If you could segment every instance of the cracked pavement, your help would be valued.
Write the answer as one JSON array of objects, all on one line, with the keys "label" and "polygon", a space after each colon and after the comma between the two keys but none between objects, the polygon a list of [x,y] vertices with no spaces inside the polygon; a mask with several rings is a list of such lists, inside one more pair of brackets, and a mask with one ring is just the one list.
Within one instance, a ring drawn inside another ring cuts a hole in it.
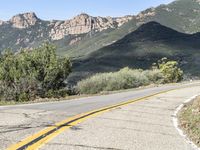
[{"label": "cracked pavement", "polygon": [[65,131],[59,135],[51,141],[42,147],[40,150],[58,150],[62,149],[71,150],[196,150],[189,144],[188,144],[184,138],[180,136],[178,132],[175,128],[172,121],[172,116],[176,108],[187,99],[195,95],[200,93],[200,87],[189,87],[191,88],[182,89],[155,96],[144,101],[141,101],[118,108],[89,119],[85,121],[77,126]]},{"label": "cracked pavement", "polygon": [[[0,111],[0,143],[1,147],[0,148],[1,150],[5,149],[12,144],[14,144],[38,131],[39,131],[49,126],[51,126],[63,119],[67,117],[66,113],[62,112],[49,111],[45,111],[26,109],[10,109],[12,110],[8,110]],[[6,116],[6,117],[3,116],[7,115]]]},{"label": "cracked pavement", "polygon": [[[191,150],[190,145],[186,144],[182,138],[178,134],[172,123],[171,116],[177,106],[187,98],[194,94],[200,93],[200,85],[195,83],[193,86],[189,84],[186,86],[189,88],[179,90],[153,97],[147,101],[142,101],[115,109],[98,116],[90,119],[64,132],[48,143],[40,148],[43,150],[54,150],[58,149],[77,150],[89,150],[98,149],[114,150],[151,149],[166,149],[174,148],[175,143],[171,141],[177,140],[177,146],[175,150]],[[88,97],[72,100],[56,102],[33,104],[13,106],[6,106],[0,107],[0,149],[3,150],[9,146],[15,144],[29,136],[34,134],[42,130],[47,127],[51,126],[58,122],[78,114],[101,108],[106,106],[145,96],[165,90],[167,90],[178,86],[180,85],[165,85],[165,86],[126,91],[114,94]]]}]

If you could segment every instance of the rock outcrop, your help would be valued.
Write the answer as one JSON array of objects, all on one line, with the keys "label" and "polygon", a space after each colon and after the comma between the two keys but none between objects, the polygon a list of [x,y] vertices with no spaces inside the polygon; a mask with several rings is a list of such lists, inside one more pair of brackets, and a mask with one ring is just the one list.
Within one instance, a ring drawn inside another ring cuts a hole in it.
[{"label": "rock outcrop", "polygon": [[63,38],[65,38],[63,37],[70,34],[74,35],[87,33],[91,31],[91,30],[94,32],[100,32],[107,29],[112,28],[117,28],[119,27],[133,18],[133,16],[127,16],[118,18],[104,17],[93,17],[86,14],[81,14],[77,16],[70,20],[62,21],[55,21],[51,23],[52,28],[50,34],[50,36],[52,40],[59,40]]},{"label": "rock outcrop", "polygon": [[144,20],[145,18],[155,16],[156,12],[155,14],[155,8],[151,7],[153,8],[146,9],[148,10],[143,11],[137,15],[136,19],[140,20]]},{"label": "rock outcrop", "polygon": [[[92,29],[92,32],[100,32],[107,29],[112,28],[117,28],[119,27],[133,18],[135,16],[128,16],[115,18],[109,17],[93,17],[88,15],[88,14],[83,13],[79,15],[74,17],[73,19],[61,21],[56,20],[50,21],[45,21],[47,24],[47,28],[51,29],[50,30],[48,34],[49,34],[49,38],[52,40],[59,40],[64,38],[65,36],[70,35],[75,35],[87,33],[91,31]],[[35,13],[31,12],[28,13],[20,14],[19,14],[12,17],[9,21],[5,21],[5,22],[0,20],[0,26],[6,23],[10,25],[15,28],[24,29],[36,25],[36,23],[44,21],[37,17]]]},{"label": "rock outcrop", "polygon": [[3,25],[4,23],[4,21],[0,20],[0,25]]},{"label": "rock outcrop", "polygon": [[39,20],[35,14],[36,13],[31,12],[29,13],[19,14],[15,16],[12,17],[9,21],[9,22],[13,27],[18,28],[22,28],[20,29],[26,28],[30,26],[31,26],[35,25],[38,20],[39,22]]},{"label": "rock outcrop", "polygon": [[[71,19],[67,20],[54,20],[50,21],[39,19],[34,12],[27,12],[29,13],[24,13],[13,16],[10,20],[6,21],[0,20],[0,29],[2,41],[4,41],[0,46],[0,50],[11,46],[12,48],[16,49],[25,48],[29,47],[33,45],[38,45],[43,42],[46,41],[56,42],[63,39],[63,45],[71,45],[75,44],[83,39],[84,35],[90,32],[94,33],[103,31],[104,30],[112,28],[115,29],[121,26],[125,23],[132,19],[135,16],[128,16],[115,18],[109,17],[94,17],[87,14],[83,13]],[[10,41],[6,41],[6,37],[9,37]]]}]

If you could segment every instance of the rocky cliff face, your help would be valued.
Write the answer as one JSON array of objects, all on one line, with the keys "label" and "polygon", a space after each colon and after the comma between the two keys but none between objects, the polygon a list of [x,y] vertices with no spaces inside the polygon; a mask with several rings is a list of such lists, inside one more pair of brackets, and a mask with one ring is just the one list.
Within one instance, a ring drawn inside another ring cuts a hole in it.
[{"label": "rocky cliff face", "polygon": [[70,35],[75,35],[87,33],[91,31],[96,32],[100,32],[106,29],[113,28],[117,28],[119,27],[133,18],[133,16],[128,16],[116,18],[106,17],[93,17],[86,14],[81,14],[77,16],[72,19],[63,21],[58,21],[54,20],[52,21],[44,21],[38,18],[35,13],[31,12],[29,13],[19,14],[15,16],[14,16],[8,21],[1,21],[0,19],[0,26],[5,24],[9,25],[14,28],[21,29],[26,29],[32,26],[34,26],[38,23],[47,22],[47,27],[50,29],[48,35],[49,33],[49,38],[52,40],[59,40],[64,38],[65,36]]},{"label": "rocky cliff face", "polygon": [[36,15],[34,15],[36,14],[32,12],[30,13],[26,13],[17,15],[12,17],[9,21],[9,22],[13,27],[23,29],[23,28],[27,28],[27,27],[35,25],[40,19],[38,19]]},{"label": "rocky cliff face", "polygon": [[50,32],[50,36],[52,40],[59,40],[70,34],[74,35],[87,33],[91,31],[91,30],[94,32],[100,32],[106,29],[113,28],[117,28],[119,27],[133,18],[133,16],[128,16],[119,18],[115,18],[107,17],[106,18],[102,17],[93,17],[86,14],[81,14],[77,16],[70,20],[62,21],[54,21],[49,24],[53,27],[52,28]]},{"label": "rocky cliff face", "polygon": [[0,20],[0,25],[3,25],[4,23],[4,21]]},{"label": "rocky cliff face", "polygon": [[28,48],[40,45],[42,43],[45,41],[55,42],[60,41],[60,45],[64,46],[73,45],[82,40],[85,35],[91,31],[95,34],[96,32],[100,32],[104,30],[112,28],[116,29],[133,18],[133,16],[128,16],[116,18],[106,17],[93,17],[86,14],[81,14],[69,20],[60,21],[58,20],[46,21],[38,18],[35,13],[31,12],[16,15],[12,17],[9,21],[4,21],[0,20],[0,51],[5,49],[10,48],[14,50],[17,50],[21,48]]},{"label": "rocky cliff face", "polygon": [[79,15],[70,20],[62,21],[55,21],[51,22],[50,27],[51,25],[51,30],[49,34],[52,40],[59,40],[63,38],[67,35],[72,34],[79,34],[88,33],[93,27],[92,17],[91,17],[86,14],[82,14],[80,15]]}]

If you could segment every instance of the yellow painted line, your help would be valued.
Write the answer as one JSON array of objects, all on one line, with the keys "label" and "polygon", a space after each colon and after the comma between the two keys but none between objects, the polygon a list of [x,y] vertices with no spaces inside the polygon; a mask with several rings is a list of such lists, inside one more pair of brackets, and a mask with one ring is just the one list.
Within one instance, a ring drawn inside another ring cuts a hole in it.
[{"label": "yellow painted line", "polygon": [[[31,150],[36,150],[42,146],[43,145],[47,143],[52,139],[67,129],[80,123],[87,119],[95,116],[110,110],[123,106],[140,101],[143,101],[147,99],[148,98],[171,91],[176,90],[181,88],[175,88],[177,89],[172,89],[160,92],[146,96],[139,98],[130,100],[126,102],[118,103],[120,104],[113,105],[99,109],[81,114],[75,116],[62,121],[58,123],[53,126],[47,128],[25,139],[16,144],[13,145],[6,149],[9,150],[22,150],[21,146],[22,147],[33,141],[33,140],[38,138],[46,134],[52,130],[56,130],[56,131],[55,131],[36,142],[31,144],[27,147],[24,149]],[[57,131],[56,129],[59,127],[60,127]],[[63,125],[66,124],[68,125]],[[68,123],[70,124],[67,124]]]}]

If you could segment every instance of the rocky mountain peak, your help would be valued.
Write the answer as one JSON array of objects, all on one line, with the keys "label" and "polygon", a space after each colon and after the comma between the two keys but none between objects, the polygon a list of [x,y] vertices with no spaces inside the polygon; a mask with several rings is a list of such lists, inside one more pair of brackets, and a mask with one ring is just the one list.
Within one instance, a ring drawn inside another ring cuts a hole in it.
[{"label": "rocky mountain peak", "polygon": [[144,19],[147,17],[150,17],[155,16],[156,12],[155,14],[155,9],[156,8],[152,7],[148,9],[144,11],[143,11],[137,15],[137,19],[143,20]]},{"label": "rocky mountain peak", "polygon": [[157,22],[153,21],[146,23],[142,25],[136,30],[131,33],[125,37],[126,41],[137,41],[139,39],[143,41],[148,40],[152,41],[163,40],[168,40],[173,38],[184,37],[189,36],[189,34],[185,34],[172,29],[165,26]]},{"label": "rocky mountain peak", "polygon": [[4,21],[0,20],[0,25],[3,25],[4,23]]},{"label": "rocky mountain peak", "polygon": [[51,25],[53,26],[51,32],[50,31],[50,36],[52,40],[59,40],[63,38],[68,35],[84,34],[90,32],[92,29],[92,32],[100,32],[107,29],[112,28],[117,28],[119,27],[133,18],[133,16],[128,16],[115,18],[109,17],[92,17],[85,13],[81,13],[83,14],[78,15],[71,19],[70,20],[53,22]]},{"label": "rocky mountain peak", "polygon": [[70,20],[70,21],[74,22],[72,21],[79,22],[90,21],[86,19],[89,19],[91,17],[92,19],[92,17],[85,13],[82,13],[76,16]]},{"label": "rocky mountain peak", "polygon": [[27,28],[27,27],[35,25],[38,20],[39,22],[39,20],[35,13],[34,12],[31,12],[27,13],[19,14],[17,15],[12,17],[9,21],[12,25],[13,27],[18,28]]},{"label": "rocky mountain peak", "polygon": [[89,16],[89,15],[85,13],[82,13],[78,15],[73,18],[79,17],[88,18]]},{"label": "rocky mountain peak", "polygon": [[143,30],[141,31],[146,30],[154,30],[162,28],[167,28],[165,27],[159,23],[154,21],[150,21],[150,22],[144,24],[140,26],[137,30]]}]

